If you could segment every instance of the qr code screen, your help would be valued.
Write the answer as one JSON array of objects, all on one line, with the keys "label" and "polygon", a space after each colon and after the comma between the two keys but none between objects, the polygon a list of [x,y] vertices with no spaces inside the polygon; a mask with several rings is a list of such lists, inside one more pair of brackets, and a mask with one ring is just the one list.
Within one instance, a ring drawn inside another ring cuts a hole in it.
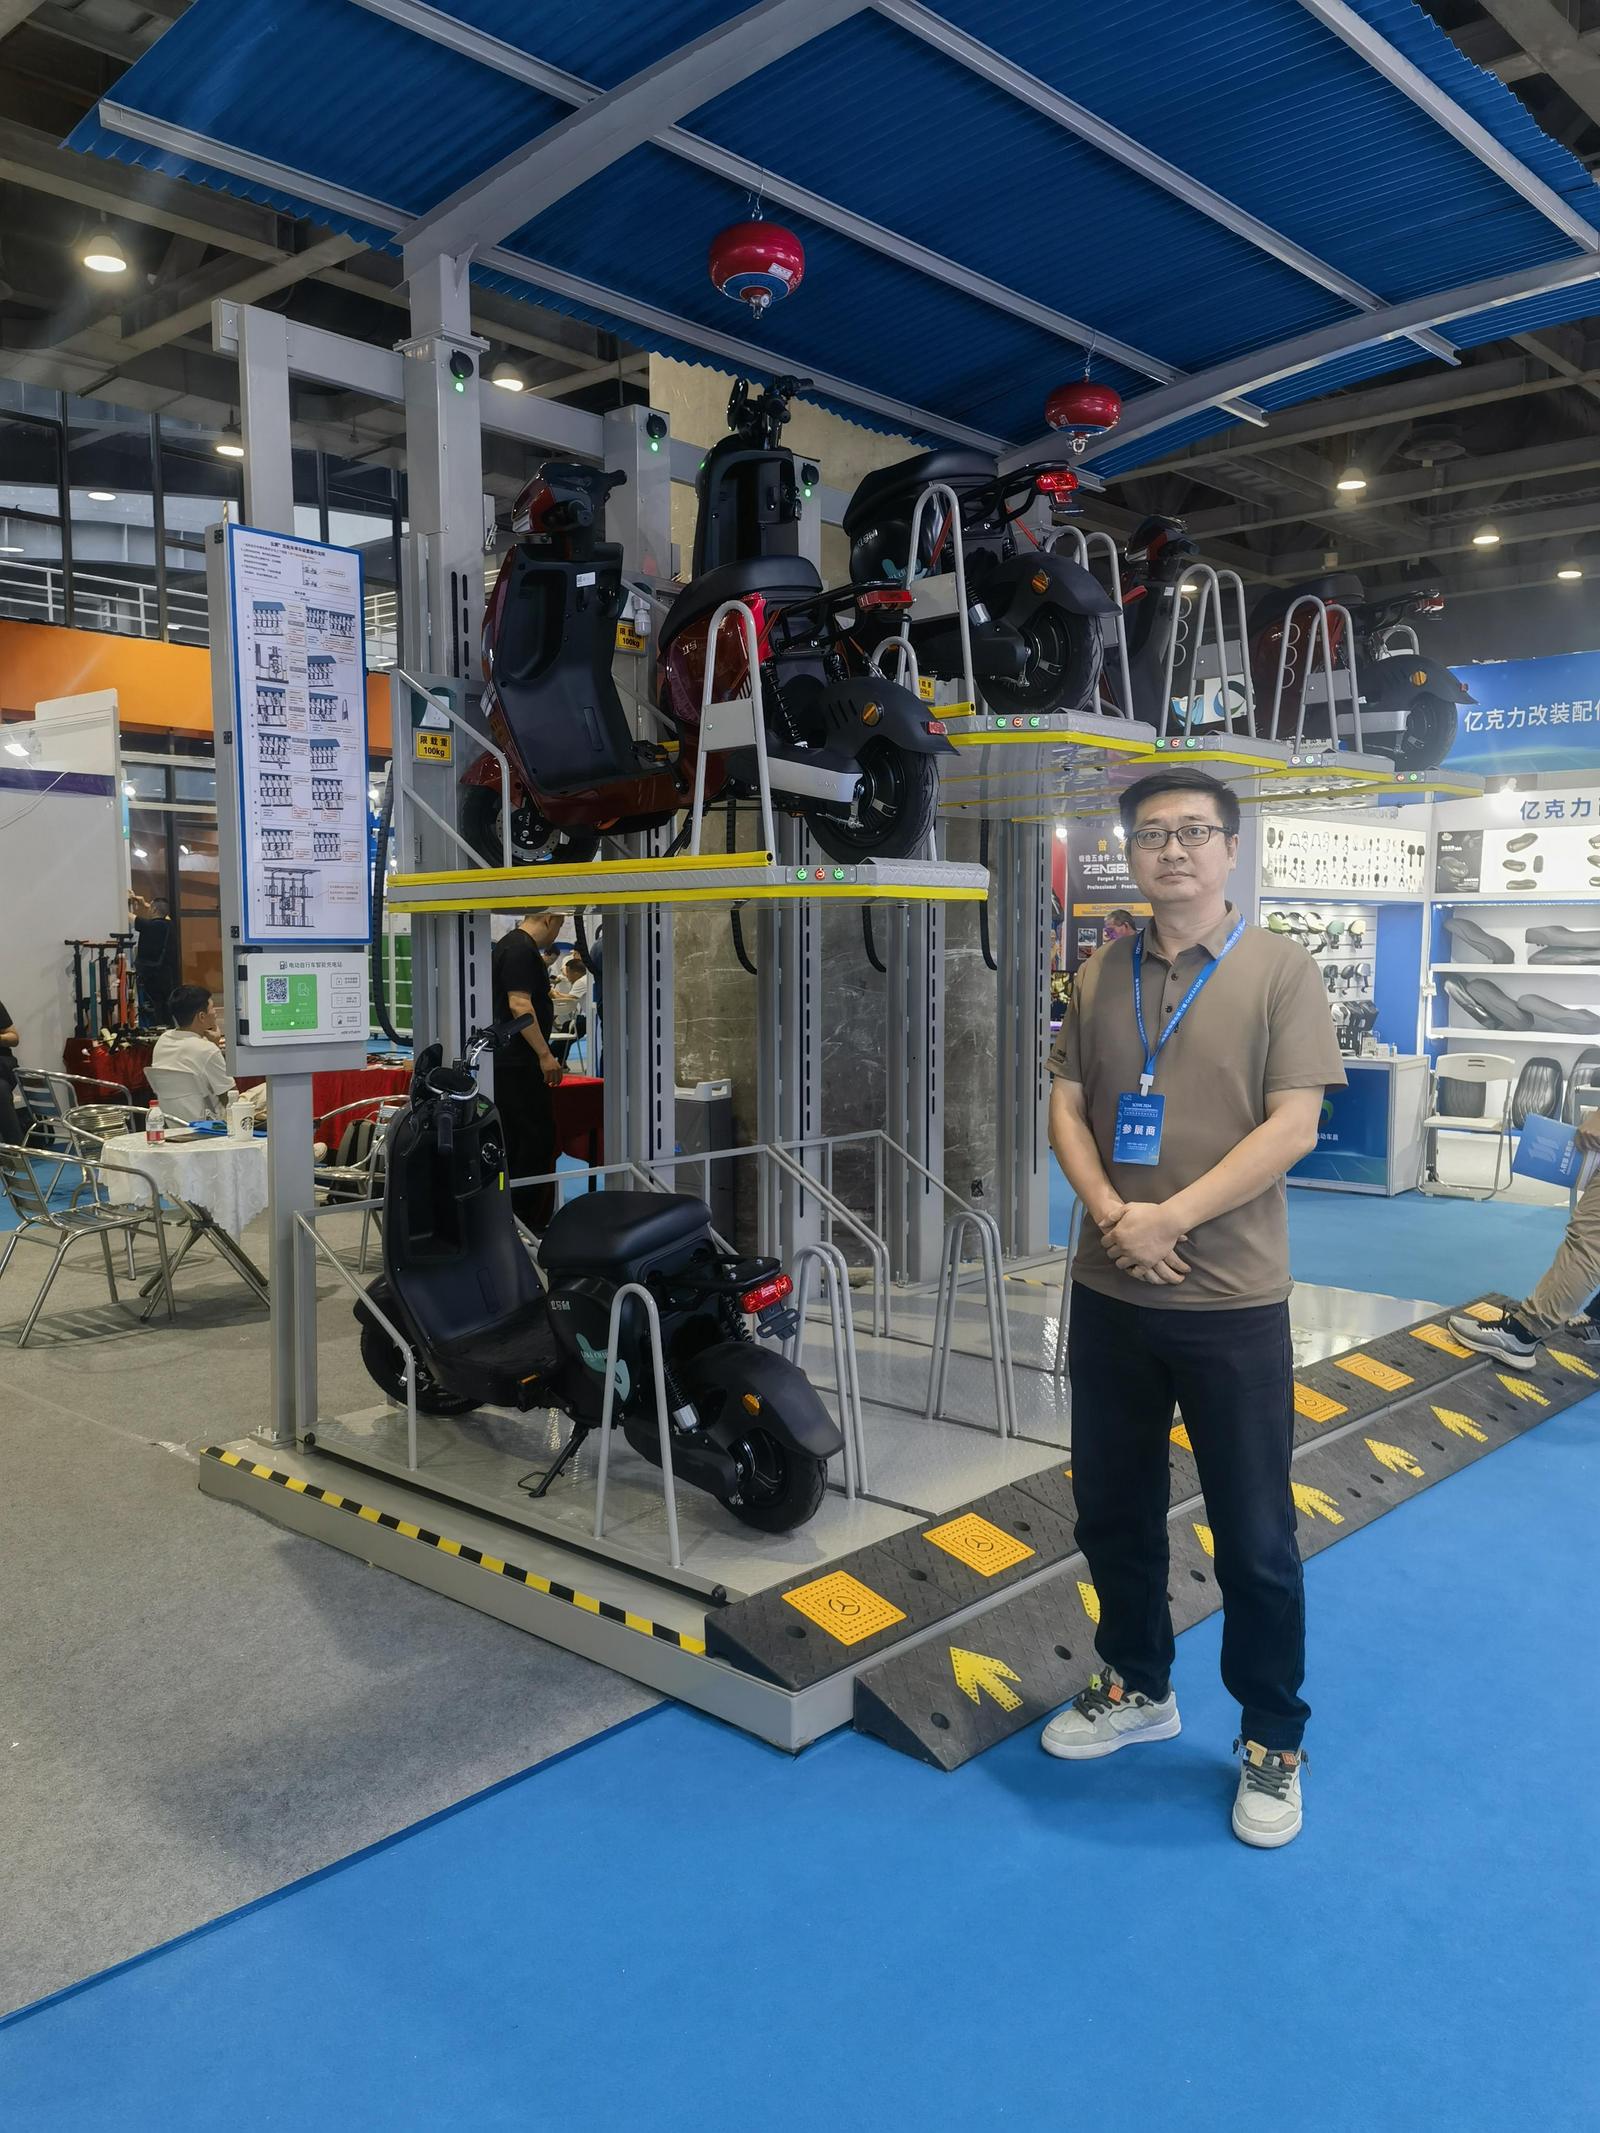
[{"label": "qr code screen", "polygon": [[268,977],[265,981],[265,1000],[267,1005],[287,1005],[289,996],[289,987],[287,977]]}]

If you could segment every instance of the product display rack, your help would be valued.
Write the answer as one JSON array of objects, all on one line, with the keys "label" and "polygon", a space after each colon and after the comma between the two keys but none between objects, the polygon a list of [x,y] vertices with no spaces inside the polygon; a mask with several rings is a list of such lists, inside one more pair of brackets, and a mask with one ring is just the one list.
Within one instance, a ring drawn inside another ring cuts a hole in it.
[{"label": "product display rack", "polygon": [[[1555,911],[1564,915],[1556,923],[1576,922],[1575,930],[1600,932],[1600,897],[1509,895],[1492,892],[1460,892],[1434,899],[1432,943],[1436,958],[1429,965],[1430,1005],[1426,1041],[1434,1047],[1463,1046],[1490,1051],[1528,1046],[1577,1052],[1600,1046],[1600,948],[1593,962],[1530,962],[1526,932],[1542,922],[1535,914]],[[1490,980],[1515,1001],[1531,993],[1553,1000],[1564,1009],[1594,1012],[1598,1025],[1592,1030],[1500,1027],[1480,1022],[1442,989],[1449,978]],[[1457,959],[1452,955],[1451,912],[1470,914],[1474,925],[1514,950],[1510,962]],[[1593,914],[1586,926],[1580,914]]]}]

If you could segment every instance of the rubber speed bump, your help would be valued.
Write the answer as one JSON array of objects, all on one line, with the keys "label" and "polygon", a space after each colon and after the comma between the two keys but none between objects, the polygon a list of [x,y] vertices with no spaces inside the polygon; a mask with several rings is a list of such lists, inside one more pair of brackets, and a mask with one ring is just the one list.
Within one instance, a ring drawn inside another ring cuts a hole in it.
[{"label": "rubber speed bump", "polygon": [[1337,1367],[1385,1392],[1397,1392],[1414,1383],[1413,1377],[1366,1352],[1358,1351],[1346,1357],[1336,1359]]},{"label": "rubber speed bump", "polygon": [[834,1572],[783,1593],[783,1602],[796,1609],[841,1645],[853,1646],[907,1619],[903,1611],[848,1572]]},{"label": "rubber speed bump", "polygon": [[1408,1330],[1408,1337],[1431,1347],[1445,1355],[1470,1362],[1473,1358],[1474,1351],[1453,1337],[1445,1327],[1433,1322],[1426,1322]]},{"label": "rubber speed bump", "polygon": [[1296,1380],[1294,1386],[1294,1405],[1297,1415],[1315,1424],[1325,1424],[1344,1414],[1347,1409],[1330,1395]]},{"label": "rubber speed bump", "polygon": [[1036,1555],[1036,1551],[1016,1536],[1006,1532],[972,1512],[944,1524],[924,1529],[921,1537],[926,1542],[941,1549],[984,1577],[991,1577]]}]

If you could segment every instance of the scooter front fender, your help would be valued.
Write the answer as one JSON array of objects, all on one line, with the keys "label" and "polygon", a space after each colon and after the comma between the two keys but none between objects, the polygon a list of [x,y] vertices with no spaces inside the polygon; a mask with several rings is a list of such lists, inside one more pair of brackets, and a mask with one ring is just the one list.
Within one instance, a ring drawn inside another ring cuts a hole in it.
[{"label": "scooter front fender", "polygon": [[1117,614],[1116,602],[1090,571],[1060,555],[1042,552],[1005,559],[981,581],[981,596],[995,616],[1015,626],[1027,619],[1041,606],[1052,605],[1082,616],[1107,617]]},{"label": "scooter front fender", "polygon": [[1371,663],[1366,667],[1367,693],[1385,707],[1406,703],[1416,695],[1428,695],[1459,704],[1471,704],[1476,700],[1449,668],[1420,654],[1400,653]]},{"label": "scooter front fender", "polygon": [[[821,1460],[833,1457],[843,1449],[842,1435],[804,1372],[773,1348],[753,1341],[730,1341],[713,1346],[678,1367],[687,1389],[697,1402],[716,1393],[720,1413],[707,1432],[712,1442],[726,1449],[737,1443],[752,1427],[762,1428],[794,1449]],[[747,1397],[760,1403],[755,1411],[748,1409]]]}]

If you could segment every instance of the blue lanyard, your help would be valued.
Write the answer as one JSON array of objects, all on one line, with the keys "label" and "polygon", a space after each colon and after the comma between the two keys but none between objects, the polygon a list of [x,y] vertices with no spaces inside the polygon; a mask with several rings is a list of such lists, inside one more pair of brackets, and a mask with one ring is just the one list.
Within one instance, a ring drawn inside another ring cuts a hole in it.
[{"label": "blue lanyard", "polygon": [[1140,1044],[1144,1054],[1144,1066],[1140,1078],[1140,1094],[1148,1095],[1152,1091],[1156,1065],[1161,1053],[1191,1006],[1214,974],[1221,961],[1235,946],[1245,930],[1246,919],[1241,915],[1220,952],[1204,967],[1171,1017],[1153,1050],[1149,1043],[1142,1006],[1142,964],[1145,936],[1144,928],[1136,936],[1133,951],[1133,984],[1136,1019]]}]

